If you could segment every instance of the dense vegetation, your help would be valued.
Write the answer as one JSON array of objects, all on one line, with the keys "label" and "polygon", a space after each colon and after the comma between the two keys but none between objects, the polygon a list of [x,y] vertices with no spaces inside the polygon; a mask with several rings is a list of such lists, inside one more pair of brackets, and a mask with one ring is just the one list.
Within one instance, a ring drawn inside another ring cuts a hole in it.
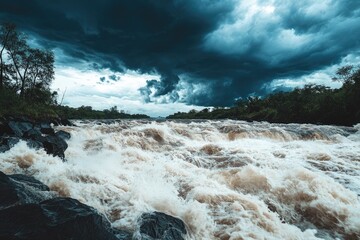
[{"label": "dense vegetation", "polygon": [[64,118],[75,119],[141,119],[148,118],[150,117],[144,114],[132,114],[126,113],[122,110],[119,111],[116,106],[101,111],[92,109],[92,107],[88,106],[82,106],[78,108],[73,108],[66,106],[56,106],[55,109],[56,113],[60,116],[63,116]]},{"label": "dense vegetation", "polygon": [[221,119],[226,118],[253,121],[263,121],[287,123],[307,123],[326,124],[349,125],[355,124],[360,122],[360,68],[355,68],[351,66],[346,66],[341,68],[337,71],[337,75],[333,80],[342,82],[343,86],[338,89],[331,89],[327,87],[318,85],[307,85],[303,88],[297,88],[290,92],[281,92],[275,93],[264,98],[256,97],[250,97],[236,102],[236,106],[229,108],[216,108],[211,110],[207,108],[200,111],[191,110],[187,113],[179,112],[167,117],[169,119]]},{"label": "dense vegetation", "polygon": [[141,114],[128,114],[118,110],[114,107],[101,111],[94,110],[90,107],[86,106],[82,106],[78,108],[71,108],[57,104],[57,92],[50,91],[50,86],[54,78],[54,54],[49,50],[44,50],[30,47],[27,42],[27,37],[22,33],[18,32],[13,24],[7,23],[0,24],[0,116],[27,116],[33,118],[49,118],[92,119],[136,118],[148,118],[148,116]]}]

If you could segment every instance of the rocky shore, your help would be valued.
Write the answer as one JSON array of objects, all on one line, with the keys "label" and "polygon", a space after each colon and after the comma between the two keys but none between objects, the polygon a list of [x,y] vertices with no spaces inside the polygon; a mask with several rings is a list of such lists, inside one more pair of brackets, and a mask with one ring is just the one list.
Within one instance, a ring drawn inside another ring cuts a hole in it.
[{"label": "rocky shore", "polygon": [[[130,232],[112,228],[107,219],[93,208],[82,203],[75,199],[60,197],[56,192],[50,191],[49,187],[32,177],[20,174],[7,175],[0,171],[0,239],[84,239],[104,239],[108,240],[115,239],[145,239],[149,240],[156,239],[170,240],[183,239],[187,233],[185,224],[179,219],[160,212],[147,212],[139,216],[134,232]],[[26,141],[29,147],[38,149],[42,148],[49,154],[57,156],[65,162],[65,151],[68,147],[66,140],[70,139],[71,135],[64,131],[55,131],[52,126],[58,124],[67,125],[72,124],[68,121],[56,122],[51,120],[45,121],[34,121],[24,118],[2,118],[0,122],[0,154],[8,150],[20,141]]]}]

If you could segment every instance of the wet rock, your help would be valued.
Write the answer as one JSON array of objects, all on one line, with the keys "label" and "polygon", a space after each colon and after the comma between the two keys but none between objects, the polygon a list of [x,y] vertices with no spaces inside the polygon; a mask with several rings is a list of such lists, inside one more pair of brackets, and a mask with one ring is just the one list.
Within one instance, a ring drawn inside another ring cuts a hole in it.
[{"label": "wet rock", "polygon": [[27,185],[34,188],[31,190],[42,191],[50,191],[49,187],[36,179],[30,176],[25,175],[21,174],[15,174],[7,176],[9,177],[9,178],[18,183],[26,184]]},{"label": "wet rock", "polygon": [[35,127],[39,129],[41,133],[49,135],[54,135],[55,133],[54,129],[51,127],[50,123],[42,123],[37,126]]},{"label": "wet rock", "polygon": [[26,142],[27,142],[27,146],[30,148],[37,149],[43,148],[44,147],[42,143],[38,141],[30,140],[32,139],[27,139]]},{"label": "wet rock", "polygon": [[46,136],[41,140],[44,147],[44,148],[48,154],[52,154],[54,156],[58,156],[63,159],[65,158],[65,154],[64,153],[68,146],[66,142],[61,138],[57,136]]},{"label": "wet rock", "polygon": [[3,153],[9,150],[9,148],[5,145],[0,145],[0,153]]},{"label": "wet rock", "polygon": [[68,198],[53,198],[49,200],[48,198],[54,197],[54,193],[50,192],[48,186],[33,178],[22,174],[6,175],[0,171],[0,239],[27,239],[31,240],[52,239],[91,239],[128,240],[132,239],[132,234],[128,232],[115,229],[112,229],[106,219],[92,208],[74,199]]},{"label": "wet rock", "polygon": [[16,144],[18,143],[20,139],[17,137],[3,137],[1,138],[0,139],[0,153],[7,151],[11,148]]},{"label": "wet rock", "polygon": [[10,122],[3,123],[3,127],[2,131],[7,134],[10,135],[18,137],[22,137],[24,134],[26,132],[33,128],[33,127],[32,123],[28,122],[22,122],[12,121],[8,121]]},{"label": "wet rock", "polygon": [[39,149],[44,148],[48,154],[52,154],[54,156],[58,156],[63,159],[66,157],[64,153],[68,146],[65,140],[69,139],[71,135],[64,131],[59,131],[55,134],[54,130],[48,122],[35,123],[28,121],[24,118],[19,118],[15,119],[11,117],[7,119],[1,119],[0,126],[0,153],[7,151],[13,147],[19,140],[23,140],[27,142],[27,145],[31,148]]},{"label": "wet rock", "polygon": [[36,140],[36,138],[37,138],[42,135],[42,134],[39,129],[34,128],[32,129],[28,130],[30,131],[25,132],[23,136],[24,138]]},{"label": "wet rock", "polygon": [[61,119],[60,121],[60,125],[67,126],[74,126],[76,125],[72,123],[67,119]]},{"label": "wet rock", "polygon": [[62,130],[59,131],[54,134],[58,137],[62,138],[64,140],[69,140],[71,137],[70,133],[66,132]]},{"label": "wet rock", "polygon": [[139,230],[141,238],[139,239],[154,240],[152,239],[169,240],[179,240],[184,239],[183,235],[187,233],[185,225],[182,220],[160,212],[155,212],[151,213],[143,213],[139,220],[140,226],[140,230]]},{"label": "wet rock", "polygon": [[112,231],[114,235],[115,235],[118,240],[132,240],[133,238],[133,234],[129,232],[124,231],[116,229],[112,229],[114,230]]},{"label": "wet rock", "polygon": [[12,175],[8,176],[1,172],[0,173],[0,209],[9,208],[7,207],[28,203],[37,203],[44,200],[49,194],[43,192],[50,191],[48,187],[39,181],[31,177],[23,175]]},{"label": "wet rock", "polygon": [[74,199],[68,198],[56,198],[44,201],[39,204],[26,204],[5,209],[0,211],[0,239],[74,239],[115,240],[117,239],[113,233],[109,223],[91,207],[85,205]]}]

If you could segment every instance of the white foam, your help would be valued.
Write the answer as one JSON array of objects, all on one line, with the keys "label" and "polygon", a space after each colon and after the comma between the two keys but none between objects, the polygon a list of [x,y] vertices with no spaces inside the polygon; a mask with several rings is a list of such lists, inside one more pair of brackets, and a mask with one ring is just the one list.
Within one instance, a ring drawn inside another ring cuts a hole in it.
[{"label": "white foam", "polygon": [[188,227],[190,239],[305,239],[330,238],[346,236],[360,236],[360,205],[359,201],[360,189],[360,142],[358,126],[351,130],[339,127],[290,124],[250,123],[235,121],[175,122],[121,121],[110,125],[76,122],[82,127],[57,127],[71,133],[65,164],[58,158],[47,155],[43,150],[29,149],[25,142],[20,142],[9,151],[0,155],[0,170],[9,173],[24,173],[36,177],[61,195],[75,198],[94,207],[111,221],[114,227],[131,230],[135,230],[137,218],[144,212],[157,210],[181,218]]}]

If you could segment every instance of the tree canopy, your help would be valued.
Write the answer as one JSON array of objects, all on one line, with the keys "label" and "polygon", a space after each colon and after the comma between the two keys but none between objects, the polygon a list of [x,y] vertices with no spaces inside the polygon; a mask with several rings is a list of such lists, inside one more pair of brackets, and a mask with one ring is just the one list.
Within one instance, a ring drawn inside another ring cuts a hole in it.
[{"label": "tree canopy", "polygon": [[3,23],[0,27],[0,90],[8,89],[20,95],[22,98],[37,102],[54,101],[51,97],[53,95],[50,91],[50,86],[54,78],[54,56],[53,51],[34,48],[30,47],[27,42],[27,36],[24,34],[17,31],[15,25],[8,23]]},{"label": "tree canopy", "polygon": [[50,118],[54,117],[84,119],[89,118],[95,119],[134,118],[148,118],[148,116],[141,114],[130,114],[126,113],[122,110],[119,111],[116,106],[103,110],[94,110],[89,106],[82,106],[78,108],[73,108],[56,104],[57,92],[53,92],[50,88],[51,84],[54,79],[54,55],[51,50],[34,48],[28,45],[27,36],[17,30],[15,25],[10,23],[2,23],[0,26],[0,116],[5,115],[25,115],[34,118]]},{"label": "tree canopy", "polygon": [[169,119],[223,119],[225,118],[252,121],[263,121],[287,123],[307,123],[326,124],[349,125],[360,123],[360,68],[356,68],[352,66],[344,66],[339,68],[333,80],[340,81],[344,84],[340,89],[331,89],[325,86],[312,84],[306,85],[302,88],[296,88],[292,91],[288,92],[280,92],[272,94],[263,98],[257,97],[250,97],[238,100],[234,106],[230,108],[216,108],[211,111],[207,109],[200,111],[193,110],[187,113],[181,112],[176,113],[167,117]]}]

